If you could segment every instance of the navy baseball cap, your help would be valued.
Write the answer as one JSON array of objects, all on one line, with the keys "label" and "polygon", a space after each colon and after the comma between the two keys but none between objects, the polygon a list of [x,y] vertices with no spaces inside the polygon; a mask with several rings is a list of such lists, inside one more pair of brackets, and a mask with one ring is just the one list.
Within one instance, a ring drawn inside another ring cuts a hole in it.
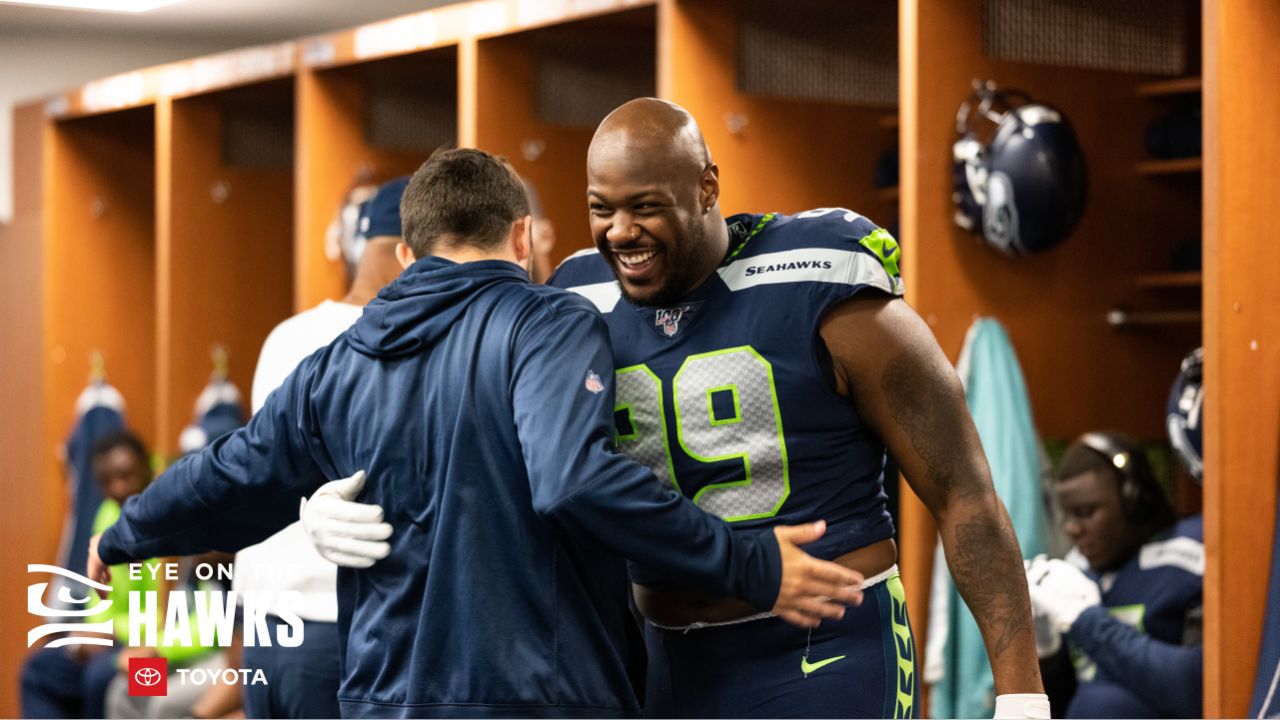
[{"label": "navy baseball cap", "polygon": [[369,238],[383,236],[402,236],[400,213],[401,198],[409,181],[409,176],[404,176],[388,181],[380,186],[373,197],[361,206],[356,235],[357,240],[363,242]]}]

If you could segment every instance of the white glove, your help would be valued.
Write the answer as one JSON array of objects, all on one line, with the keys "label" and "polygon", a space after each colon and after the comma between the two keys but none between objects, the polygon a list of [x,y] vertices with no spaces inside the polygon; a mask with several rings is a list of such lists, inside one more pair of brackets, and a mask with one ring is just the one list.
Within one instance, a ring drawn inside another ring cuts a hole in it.
[{"label": "white glove", "polygon": [[994,719],[999,720],[1030,719],[1035,720],[1050,720],[1051,716],[1049,699],[1046,694],[1023,693],[1025,694],[1010,694],[998,695],[995,702]]},{"label": "white glove", "polygon": [[[1033,602],[1032,607],[1033,630],[1036,644],[1037,654],[1040,659],[1046,659],[1054,656],[1061,650],[1062,637],[1054,627],[1045,611]],[[1042,554],[1037,556],[1032,560],[1024,560],[1024,567],[1028,575],[1029,583],[1033,568],[1038,578],[1043,572],[1043,566],[1047,561],[1048,557]]]},{"label": "white glove", "polygon": [[1028,584],[1034,615],[1042,615],[1047,618],[1051,631],[1064,635],[1086,609],[1101,604],[1099,587],[1077,568],[1063,560],[1036,558],[1028,567]]},{"label": "white glove", "polygon": [[362,469],[350,477],[329,482],[319,488],[309,501],[303,497],[300,507],[300,519],[309,539],[321,556],[340,566],[356,568],[367,568],[390,553],[390,544],[384,541],[393,533],[392,525],[383,522],[383,510],[381,505],[352,502],[362,489],[366,476]]}]

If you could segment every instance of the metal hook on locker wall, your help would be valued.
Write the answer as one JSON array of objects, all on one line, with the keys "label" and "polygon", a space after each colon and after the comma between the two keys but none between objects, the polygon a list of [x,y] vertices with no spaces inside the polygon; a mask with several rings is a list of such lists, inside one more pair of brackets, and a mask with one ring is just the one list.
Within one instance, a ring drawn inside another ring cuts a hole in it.
[{"label": "metal hook on locker wall", "polygon": [[89,377],[91,383],[98,384],[103,383],[106,378],[106,368],[105,359],[102,352],[96,349],[91,351],[89,359],[90,372]]},{"label": "metal hook on locker wall", "polygon": [[538,160],[544,153],[546,148],[546,144],[544,140],[533,138],[529,138],[521,141],[521,154],[526,161],[533,162]]},{"label": "metal hook on locker wall", "polygon": [[212,201],[216,204],[222,204],[228,200],[231,191],[231,187],[228,181],[220,179],[213,182],[211,186],[210,193]]},{"label": "metal hook on locker wall", "polygon": [[735,136],[741,135],[743,131],[749,123],[749,118],[745,113],[737,112],[730,112],[725,114],[724,119],[726,127],[730,133]]},{"label": "metal hook on locker wall", "polygon": [[211,361],[213,368],[212,376],[215,381],[225,381],[229,375],[229,351],[225,345],[218,343],[212,346],[211,353]]}]

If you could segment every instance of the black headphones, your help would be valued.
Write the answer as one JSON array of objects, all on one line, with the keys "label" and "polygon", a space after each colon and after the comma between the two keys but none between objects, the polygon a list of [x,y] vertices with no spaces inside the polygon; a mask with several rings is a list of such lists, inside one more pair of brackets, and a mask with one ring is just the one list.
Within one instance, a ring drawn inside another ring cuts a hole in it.
[{"label": "black headphones", "polygon": [[1163,492],[1158,486],[1144,454],[1132,443],[1115,434],[1104,432],[1089,432],[1079,437],[1078,442],[1103,456],[1120,477],[1119,487],[1122,513],[1127,520],[1141,524],[1149,520],[1163,498],[1159,494]]}]

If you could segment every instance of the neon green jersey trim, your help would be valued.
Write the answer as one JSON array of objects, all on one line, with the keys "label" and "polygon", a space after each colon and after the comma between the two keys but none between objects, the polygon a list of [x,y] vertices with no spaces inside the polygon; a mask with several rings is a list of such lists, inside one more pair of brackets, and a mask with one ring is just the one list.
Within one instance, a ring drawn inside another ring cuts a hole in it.
[{"label": "neon green jersey trim", "polygon": [[764,229],[766,225],[773,221],[776,217],[778,213],[767,213],[760,219],[750,232],[747,237],[725,260],[722,265],[727,263],[735,259],[752,239]]},{"label": "neon green jersey trim", "polygon": [[901,257],[901,252],[897,242],[888,231],[882,228],[877,229],[859,240],[859,244],[870,250],[881,262],[887,274],[892,278],[900,277],[899,261]]},{"label": "neon green jersey trim", "polygon": [[895,636],[898,672],[894,718],[909,718],[914,716],[915,689],[914,666],[914,642],[909,626],[906,621],[906,605],[905,592],[899,577],[896,573],[884,582],[891,598],[891,630]]}]

